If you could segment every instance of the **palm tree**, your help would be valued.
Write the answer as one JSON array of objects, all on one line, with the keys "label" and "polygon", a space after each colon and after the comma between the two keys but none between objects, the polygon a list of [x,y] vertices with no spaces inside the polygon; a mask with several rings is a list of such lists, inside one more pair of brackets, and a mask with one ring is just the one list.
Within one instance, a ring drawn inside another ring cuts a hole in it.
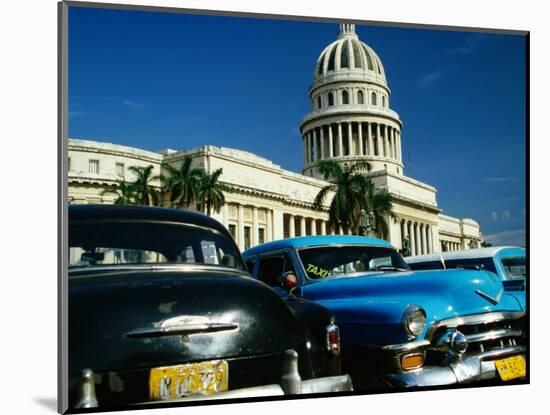
[{"label": "palm tree", "polygon": [[168,177],[160,176],[165,190],[170,192],[170,200],[179,208],[190,206],[197,198],[203,171],[203,170],[195,168],[191,168],[192,159],[190,156],[186,156],[178,169],[168,164],[165,164],[161,167],[168,173]]},{"label": "palm tree", "polygon": [[386,238],[388,235],[388,226],[384,217],[391,215],[392,207],[391,197],[390,193],[384,190],[378,191],[372,182],[367,179],[367,185],[363,192],[365,196],[361,204],[361,209],[365,209],[366,212],[373,212],[375,221],[375,233],[382,238]]},{"label": "palm tree", "polygon": [[342,225],[346,234],[351,229],[354,234],[359,234],[359,224],[360,210],[363,209],[367,212],[373,211],[376,225],[375,232],[382,237],[386,237],[388,233],[388,228],[385,217],[391,213],[392,206],[391,201],[391,195],[385,191],[377,191],[373,183],[362,174],[368,168],[368,163],[362,160],[343,168],[338,162],[331,160],[324,160],[319,163],[319,171],[323,174],[324,178],[332,183],[326,186],[319,192],[314,201],[314,208],[321,210],[325,199],[331,190],[335,193],[329,208],[329,223],[333,225]]},{"label": "palm tree", "polygon": [[229,187],[219,181],[219,179],[224,169],[221,168],[214,171],[211,175],[205,172],[202,173],[198,195],[198,209],[203,211],[206,206],[206,212],[210,217],[212,210],[218,213],[225,202],[224,191],[230,191]]},{"label": "palm tree", "polygon": [[158,206],[160,201],[160,196],[156,187],[150,183],[151,181],[160,179],[160,176],[152,176],[154,166],[150,165],[145,167],[137,166],[132,166],[128,168],[136,175],[136,180],[131,184],[136,196],[135,198],[136,204],[148,206],[152,205],[154,206]]},{"label": "palm tree", "polygon": [[359,161],[350,165],[345,165],[343,169],[340,164],[333,160],[322,160],[318,165],[319,170],[326,180],[333,182],[320,190],[314,201],[314,208],[321,210],[328,193],[332,191],[335,193],[329,208],[329,223],[334,226],[341,225],[346,233],[350,230],[356,230],[358,226],[359,213],[364,201],[365,190],[368,188],[368,180],[360,173],[367,170],[368,164],[363,161]]},{"label": "palm tree", "polygon": [[123,179],[121,180],[117,180],[117,183],[114,188],[108,188],[102,191],[100,194],[102,196],[109,194],[113,194],[117,196],[115,200],[114,199],[114,204],[119,205],[129,205],[136,204],[136,197],[132,183],[128,183]]}]

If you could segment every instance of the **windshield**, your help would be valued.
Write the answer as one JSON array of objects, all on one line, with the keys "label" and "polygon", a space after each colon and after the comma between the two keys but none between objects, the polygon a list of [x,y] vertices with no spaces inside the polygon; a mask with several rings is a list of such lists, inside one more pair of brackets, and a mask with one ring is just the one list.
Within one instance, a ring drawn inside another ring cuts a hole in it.
[{"label": "windshield", "polygon": [[392,271],[409,270],[407,265],[399,253],[390,248],[367,246],[345,246],[329,246],[300,249],[298,253],[308,277],[312,279],[319,279],[347,274],[356,273],[383,271]]},{"label": "windshield", "polygon": [[229,267],[244,270],[244,266],[238,250],[234,243],[228,238],[214,231],[178,223],[170,223],[143,221],[129,221],[92,220],[69,223],[69,268],[88,267],[103,265],[169,264],[204,264]]}]

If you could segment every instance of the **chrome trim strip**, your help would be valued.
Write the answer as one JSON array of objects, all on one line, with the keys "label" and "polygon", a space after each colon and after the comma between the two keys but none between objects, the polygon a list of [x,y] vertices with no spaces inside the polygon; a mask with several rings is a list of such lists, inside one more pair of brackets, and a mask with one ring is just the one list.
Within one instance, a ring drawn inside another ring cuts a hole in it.
[{"label": "chrome trim strip", "polygon": [[523,334],[522,330],[504,329],[494,330],[482,333],[467,335],[466,338],[468,343],[479,342],[498,339],[506,337],[518,337]]},{"label": "chrome trim strip", "polygon": [[505,311],[503,312],[494,312],[449,318],[451,319],[442,320],[432,323],[427,332],[425,337],[427,340],[431,340],[435,332],[442,327],[455,328],[459,326],[466,325],[488,324],[489,323],[505,320],[514,320],[519,319],[525,316],[525,312],[509,312]]},{"label": "chrome trim strip", "polygon": [[405,343],[396,344],[388,345],[383,346],[382,349],[387,351],[400,352],[408,351],[423,347],[430,345],[430,341],[428,340],[418,340],[420,341],[416,341]]},{"label": "chrome trim strip", "polygon": [[518,353],[522,353],[526,351],[526,347],[522,345],[518,345],[514,346],[511,346],[499,349],[490,350],[485,352],[480,353],[471,357],[481,360],[479,361],[487,360],[491,360],[496,358],[503,357],[510,354]]},{"label": "chrome trim strip", "polygon": [[[227,272],[243,276],[250,277],[250,276],[246,271],[225,266],[201,264],[167,263],[162,265],[156,264],[144,264],[122,265],[108,265],[90,266],[74,267],[69,269],[69,279],[77,278],[94,277],[98,275],[95,271],[110,271],[119,272],[142,271],[172,271],[195,272],[210,272],[214,271]],[[80,273],[87,274],[91,274],[89,275],[79,276]],[[103,276],[108,274],[99,274]]]},{"label": "chrome trim strip", "polygon": [[239,324],[233,323],[205,323],[203,324],[184,324],[177,326],[163,327],[140,328],[131,331],[126,334],[126,337],[133,338],[145,338],[180,335],[184,336],[193,334],[210,333],[224,331],[235,330],[239,328]]}]

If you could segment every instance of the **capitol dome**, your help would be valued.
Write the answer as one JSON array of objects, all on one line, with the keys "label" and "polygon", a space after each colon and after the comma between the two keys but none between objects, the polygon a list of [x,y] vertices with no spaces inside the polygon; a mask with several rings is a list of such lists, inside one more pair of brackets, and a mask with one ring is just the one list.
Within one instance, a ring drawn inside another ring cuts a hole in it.
[{"label": "capitol dome", "polygon": [[311,86],[309,90],[311,109],[304,117],[300,127],[304,149],[304,163],[303,174],[322,179],[318,166],[321,161],[328,159],[336,161],[344,166],[360,161],[368,163],[368,172],[384,170],[399,175],[403,175],[401,136],[402,123],[397,113],[390,108],[390,91],[381,59],[367,44],[361,41],[356,33],[354,24],[341,24],[337,39],[324,48],[316,62]]},{"label": "capitol dome", "polygon": [[316,63],[314,73],[314,84],[332,81],[336,81],[340,79],[373,82],[387,87],[387,83],[383,66],[381,61],[377,54],[365,43],[360,41],[355,31],[355,25],[351,24],[342,24],[340,30],[337,40],[328,45],[321,53]]}]

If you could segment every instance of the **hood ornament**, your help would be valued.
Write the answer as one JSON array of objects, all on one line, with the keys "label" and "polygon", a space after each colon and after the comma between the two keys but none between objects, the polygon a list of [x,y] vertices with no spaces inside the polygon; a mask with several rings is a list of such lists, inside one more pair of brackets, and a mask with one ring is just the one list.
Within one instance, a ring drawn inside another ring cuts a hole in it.
[{"label": "hood ornament", "polygon": [[494,305],[498,304],[498,302],[499,302],[504,290],[502,288],[497,294],[495,297],[493,297],[485,293],[480,290],[475,290],[475,293],[479,295],[490,302]]}]

